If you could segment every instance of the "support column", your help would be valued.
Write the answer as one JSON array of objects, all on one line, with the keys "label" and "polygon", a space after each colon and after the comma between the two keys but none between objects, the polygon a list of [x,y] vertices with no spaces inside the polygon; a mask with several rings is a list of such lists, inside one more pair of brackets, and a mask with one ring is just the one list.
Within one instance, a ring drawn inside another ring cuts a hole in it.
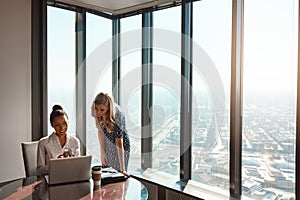
[{"label": "support column", "polygon": [[81,155],[86,155],[86,60],[85,62],[86,56],[86,13],[84,9],[81,13],[77,12],[76,15],[76,100],[75,98],[76,104],[76,135],[79,139],[81,144]]},{"label": "support column", "polygon": [[32,34],[31,39],[32,51],[31,55],[32,65],[31,74],[32,106],[32,121],[32,140],[34,141],[38,140],[42,137],[48,135],[48,115],[47,108],[48,110],[47,95],[47,0],[32,0],[32,7],[31,5],[32,15],[31,19],[32,27]]}]

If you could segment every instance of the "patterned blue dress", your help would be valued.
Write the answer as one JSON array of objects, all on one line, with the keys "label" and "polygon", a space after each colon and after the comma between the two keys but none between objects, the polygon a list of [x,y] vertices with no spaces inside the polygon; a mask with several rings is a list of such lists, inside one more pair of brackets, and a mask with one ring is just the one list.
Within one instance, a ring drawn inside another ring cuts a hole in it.
[{"label": "patterned blue dress", "polygon": [[130,155],[130,142],[127,130],[126,129],[125,115],[121,112],[118,106],[116,106],[115,119],[115,123],[110,133],[107,131],[106,127],[102,127],[98,126],[97,127],[102,129],[104,134],[104,151],[106,152],[107,160],[107,166],[112,167],[115,169],[120,170],[118,155],[118,153],[116,145],[116,138],[123,138],[124,158],[124,163],[126,172],[128,169],[128,163]]}]

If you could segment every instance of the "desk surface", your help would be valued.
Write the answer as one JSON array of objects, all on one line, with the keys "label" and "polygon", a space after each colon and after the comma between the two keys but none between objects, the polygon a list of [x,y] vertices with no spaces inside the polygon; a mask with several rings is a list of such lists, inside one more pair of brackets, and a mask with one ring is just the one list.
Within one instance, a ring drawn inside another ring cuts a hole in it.
[{"label": "desk surface", "polygon": [[101,186],[94,186],[92,180],[84,182],[74,183],[52,186],[48,186],[43,179],[39,179],[35,177],[30,177],[16,180],[5,185],[0,188],[0,199],[4,199],[8,200],[13,199],[53,199],[57,200],[62,199],[66,200],[70,199],[71,200],[78,199],[82,200],[95,199],[101,199],[106,200],[117,199],[144,200],[148,199],[148,192],[146,187],[139,181],[133,178],[129,178],[126,180],[121,182],[113,183]]}]

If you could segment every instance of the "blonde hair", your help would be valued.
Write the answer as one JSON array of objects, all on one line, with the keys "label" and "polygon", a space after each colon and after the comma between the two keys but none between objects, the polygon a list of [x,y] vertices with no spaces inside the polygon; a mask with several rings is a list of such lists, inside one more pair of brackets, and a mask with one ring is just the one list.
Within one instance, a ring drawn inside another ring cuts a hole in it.
[{"label": "blonde hair", "polygon": [[[108,112],[108,122],[106,125],[108,129],[108,132],[112,132],[111,131],[115,123],[115,107],[113,97],[106,93],[102,93],[101,91],[95,98],[93,102],[93,108],[95,112],[95,106],[98,105],[104,105],[108,107],[109,108]],[[103,126],[104,124],[104,123],[102,116],[100,119],[97,119],[98,123]],[[95,115],[94,117],[96,117]]]}]

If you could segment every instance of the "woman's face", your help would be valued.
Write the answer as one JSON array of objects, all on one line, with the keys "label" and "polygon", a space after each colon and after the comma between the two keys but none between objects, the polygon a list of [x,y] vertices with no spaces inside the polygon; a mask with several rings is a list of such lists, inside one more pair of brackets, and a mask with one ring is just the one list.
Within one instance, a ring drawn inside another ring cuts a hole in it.
[{"label": "woman's face", "polygon": [[95,113],[97,118],[103,117],[102,118],[106,119],[106,118],[108,115],[108,110],[109,110],[108,106],[107,106],[103,104],[96,104],[95,107]]},{"label": "woman's face", "polygon": [[52,126],[54,129],[57,135],[65,135],[67,133],[68,125],[68,121],[66,116],[64,115],[60,115],[62,116],[55,117],[53,120]]}]

